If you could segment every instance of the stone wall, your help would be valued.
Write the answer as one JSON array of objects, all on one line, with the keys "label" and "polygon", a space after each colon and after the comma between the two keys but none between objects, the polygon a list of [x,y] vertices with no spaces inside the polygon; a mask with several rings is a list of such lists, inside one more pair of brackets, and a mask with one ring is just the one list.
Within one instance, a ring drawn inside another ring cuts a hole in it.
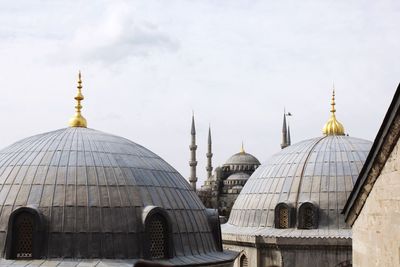
[{"label": "stone wall", "polygon": [[247,246],[233,245],[229,245],[223,244],[224,250],[228,250],[240,252],[239,256],[236,259],[234,263],[233,267],[241,267],[240,264],[240,260],[243,254],[247,257],[248,262],[248,266],[251,267],[261,266],[260,263],[259,251],[255,247]]},{"label": "stone wall", "polygon": [[395,266],[400,266],[400,169],[400,146],[398,142],[386,163],[380,175],[373,186],[372,190],[368,196],[359,216],[353,226],[353,266],[357,267],[374,266],[384,266],[388,267]]},{"label": "stone wall", "polygon": [[[224,244],[224,249],[240,252],[239,256],[235,259],[234,267],[240,267],[240,259],[243,254],[248,258],[248,267],[346,267],[351,266],[351,258],[352,253],[350,240],[324,239],[297,239],[284,241],[285,245],[273,244],[265,244],[266,239],[253,237],[255,241],[256,239],[262,243],[257,242],[253,243],[243,243],[239,241],[236,245],[230,242],[230,244]],[[288,243],[299,243],[297,245]],[[321,242],[321,246],[316,244]]]}]

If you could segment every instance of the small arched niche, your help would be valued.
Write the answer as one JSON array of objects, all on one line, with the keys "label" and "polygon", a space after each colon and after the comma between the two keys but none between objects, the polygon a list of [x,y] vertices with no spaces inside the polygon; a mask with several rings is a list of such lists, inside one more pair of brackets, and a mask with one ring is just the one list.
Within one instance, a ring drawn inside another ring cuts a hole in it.
[{"label": "small arched niche", "polygon": [[43,218],[39,210],[33,207],[20,207],[13,211],[9,217],[6,244],[6,251],[5,255],[7,259],[37,259],[41,258],[42,243],[44,223]]},{"label": "small arched niche", "polygon": [[242,254],[240,258],[240,267],[246,267],[250,266],[248,264],[248,259],[246,255],[244,254]]}]

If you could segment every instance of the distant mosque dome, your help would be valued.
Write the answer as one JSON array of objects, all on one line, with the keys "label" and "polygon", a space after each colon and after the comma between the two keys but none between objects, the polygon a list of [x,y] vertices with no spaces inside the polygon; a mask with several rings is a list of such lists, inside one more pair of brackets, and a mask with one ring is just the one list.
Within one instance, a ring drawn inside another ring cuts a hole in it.
[{"label": "distant mosque dome", "polygon": [[[159,261],[176,266],[189,265],[213,266],[219,262],[232,262],[235,254],[222,252],[218,215],[216,211],[206,209],[188,183],[177,171],[161,158],[144,147],[124,138],[87,128],[87,123],[81,114],[81,81],[79,76],[76,114],[70,121],[71,127],[41,134],[26,138],[0,151],[0,208],[1,212],[0,227],[0,249],[4,252],[3,256],[9,259],[68,258],[91,259],[132,259],[130,266],[138,259],[142,258]],[[118,266],[124,265],[119,261]]]},{"label": "distant mosque dome", "polygon": [[257,158],[251,154],[248,153],[244,151],[243,144],[240,152],[233,155],[224,163],[222,167],[224,171],[253,171],[261,164]]}]

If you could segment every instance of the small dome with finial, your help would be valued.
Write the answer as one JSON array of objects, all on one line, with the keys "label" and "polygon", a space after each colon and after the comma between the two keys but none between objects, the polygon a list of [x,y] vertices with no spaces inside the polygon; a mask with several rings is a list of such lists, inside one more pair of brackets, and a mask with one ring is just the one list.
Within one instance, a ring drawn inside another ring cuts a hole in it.
[{"label": "small dome with finial", "polygon": [[335,105],[335,90],[333,87],[333,91],[331,103],[331,116],[327,123],[325,125],[323,129],[323,134],[326,135],[345,135],[345,133],[343,125],[336,119],[335,112],[336,112]]},{"label": "small dome with finial", "polygon": [[254,169],[260,165],[259,161],[256,157],[251,154],[247,153],[244,148],[243,141],[240,150],[240,152],[233,155],[227,160],[223,166],[226,167],[234,168],[235,169],[239,168],[250,169]]},{"label": "small dome with finial", "polygon": [[81,115],[81,111],[82,107],[81,105],[81,101],[84,100],[84,97],[81,92],[82,86],[81,73],[79,70],[78,79],[78,84],[77,88],[78,90],[77,95],[73,98],[77,101],[77,105],[75,106],[76,112],[75,110],[75,114],[69,121],[69,126],[72,127],[87,127],[87,122],[85,118]]}]

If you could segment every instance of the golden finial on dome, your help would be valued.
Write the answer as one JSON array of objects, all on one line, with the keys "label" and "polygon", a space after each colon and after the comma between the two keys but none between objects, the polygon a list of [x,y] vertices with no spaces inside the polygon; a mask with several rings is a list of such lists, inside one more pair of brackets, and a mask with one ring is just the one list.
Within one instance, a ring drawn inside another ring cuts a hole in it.
[{"label": "golden finial on dome", "polygon": [[331,108],[330,113],[331,111],[331,116],[327,123],[325,125],[323,129],[323,134],[328,135],[344,135],[344,128],[342,124],[336,119],[335,112],[336,112],[335,105],[335,89],[333,85],[333,92],[331,102]]},{"label": "golden finial on dome", "polygon": [[242,142],[240,152],[240,153],[244,154],[242,153],[245,153],[243,141]]},{"label": "golden finial on dome", "polygon": [[81,111],[82,107],[81,105],[81,101],[84,100],[84,97],[81,92],[82,86],[81,73],[79,70],[78,79],[78,84],[77,88],[78,90],[77,95],[73,98],[77,101],[77,105],[75,106],[76,112],[75,110],[75,114],[69,121],[69,126],[72,127],[87,127],[87,122],[85,118],[81,115]]}]

